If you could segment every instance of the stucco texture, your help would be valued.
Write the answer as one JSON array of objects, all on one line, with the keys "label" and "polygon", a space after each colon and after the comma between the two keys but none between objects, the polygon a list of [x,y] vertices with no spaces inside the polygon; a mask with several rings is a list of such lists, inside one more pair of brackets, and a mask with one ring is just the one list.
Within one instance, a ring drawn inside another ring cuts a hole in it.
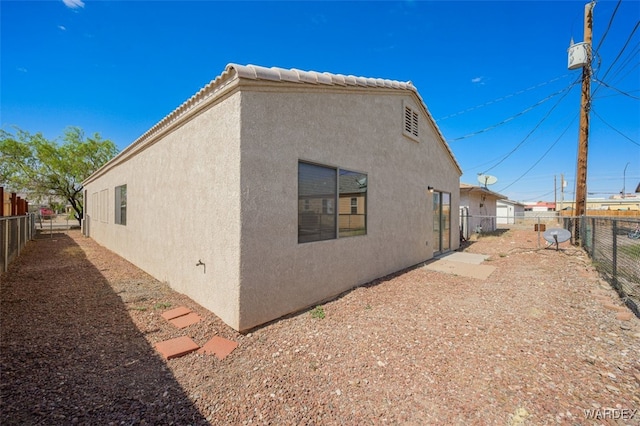
[{"label": "stucco texture", "polygon": [[[108,215],[106,222],[95,220],[97,206],[88,205],[86,232],[97,241],[210,310],[236,330],[245,330],[320,302],[356,286],[433,257],[433,201],[428,186],[451,194],[452,224],[458,223],[460,170],[428,118],[419,98],[412,90],[326,87],[308,84],[236,79],[220,97],[175,119],[140,146],[122,154],[84,184],[90,201],[93,194],[107,189]],[[298,243],[298,166],[299,160],[367,174],[366,235],[305,243]],[[403,135],[404,104],[408,104],[420,112],[420,136],[418,142]],[[114,225],[114,187],[127,184],[127,225]],[[450,238],[451,250],[459,246],[458,231],[453,227]]]},{"label": "stucco texture", "polygon": [[[108,223],[102,223],[91,219],[92,208],[89,204],[90,235],[96,241],[127,259],[161,281],[166,281],[173,288],[189,296],[208,309],[214,312],[234,328],[238,327],[238,304],[240,224],[240,142],[239,119],[240,95],[236,94],[213,106],[177,128],[173,128],[154,143],[85,186],[88,194],[104,189],[109,190]],[[114,186],[127,184],[127,226],[114,224]]]},{"label": "stucco texture", "polygon": [[[241,167],[242,183],[241,218],[240,328],[248,328],[331,297],[353,287],[433,257],[432,198],[427,186],[451,193],[453,205],[458,206],[459,174],[424,116],[420,118],[420,141],[416,142],[403,135],[403,102],[417,102],[412,97],[391,92],[385,94],[324,91],[273,93],[248,87],[243,89],[242,104]],[[368,177],[366,235],[300,244],[297,237],[298,216],[298,164],[300,160],[366,173]],[[457,230],[452,230],[451,247],[457,248],[459,243]],[[451,222],[457,223],[457,215]]]}]

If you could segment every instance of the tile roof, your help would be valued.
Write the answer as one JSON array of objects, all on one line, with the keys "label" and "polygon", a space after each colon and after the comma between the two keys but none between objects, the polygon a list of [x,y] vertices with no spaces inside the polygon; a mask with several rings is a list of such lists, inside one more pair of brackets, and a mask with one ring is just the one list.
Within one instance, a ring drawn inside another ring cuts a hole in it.
[{"label": "tile roof", "polygon": [[246,65],[228,64],[225,70],[225,73],[235,70],[239,77],[243,78],[259,80],[284,81],[298,83],[306,83],[326,85],[345,86],[379,87],[408,90],[416,90],[411,82],[402,82],[388,79],[361,77],[350,75],[334,74],[326,72],[306,71],[295,69],[286,69],[275,67],[269,68],[252,65]]},{"label": "tile roof", "polygon": [[498,199],[506,199],[509,198],[505,196],[496,192],[492,191],[487,188],[481,186],[473,185],[465,183],[460,183],[460,189],[461,191],[470,192],[479,192],[494,196]]},{"label": "tile roof", "polygon": [[145,146],[164,130],[168,129],[190,112],[199,109],[209,100],[215,99],[221,93],[234,81],[238,79],[262,80],[279,82],[320,85],[324,86],[405,90],[411,91],[420,101],[433,128],[440,137],[453,162],[461,173],[462,170],[445,139],[431,115],[415,86],[410,81],[404,82],[394,80],[347,75],[273,67],[269,68],[255,65],[241,65],[229,63],[223,72],[152,127],[86,180],[85,183],[101,173],[106,169],[122,161],[130,155],[134,155],[140,147]]}]

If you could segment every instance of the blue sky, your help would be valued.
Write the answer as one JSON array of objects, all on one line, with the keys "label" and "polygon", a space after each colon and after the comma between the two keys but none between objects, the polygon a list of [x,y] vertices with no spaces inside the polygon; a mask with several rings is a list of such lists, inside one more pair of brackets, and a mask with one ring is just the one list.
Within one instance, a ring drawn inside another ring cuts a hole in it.
[{"label": "blue sky", "polygon": [[[477,173],[495,175],[499,181],[489,188],[518,201],[554,200],[554,175],[559,200],[561,173],[566,177],[565,199],[574,199],[581,70],[567,70],[567,51],[571,39],[583,41],[584,1],[351,1],[298,2],[144,1],[93,1],[89,0],[1,1],[0,127],[10,131],[12,125],[53,138],[60,136],[67,125],[80,126],[88,135],[97,132],[124,148],[223,71],[228,63],[283,67],[414,82],[464,171],[461,182],[477,183]],[[588,170],[589,197],[604,197],[621,192],[623,185],[632,193],[640,179],[640,0],[598,1],[594,10],[595,75]]]}]

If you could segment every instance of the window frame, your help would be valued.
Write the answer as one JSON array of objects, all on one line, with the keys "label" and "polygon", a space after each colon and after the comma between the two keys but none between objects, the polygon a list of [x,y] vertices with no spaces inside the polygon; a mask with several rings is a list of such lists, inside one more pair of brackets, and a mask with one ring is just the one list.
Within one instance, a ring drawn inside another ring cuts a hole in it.
[{"label": "window frame", "polygon": [[[301,244],[311,242],[332,240],[357,236],[367,235],[367,208],[368,174],[338,167],[300,159],[298,159],[298,243]],[[334,174],[335,187],[331,193],[332,199],[324,197],[319,207],[319,212],[314,213],[317,215],[333,215],[333,232],[329,233],[325,231],[329,228],[324,228],[325,236],[322,237],[323,229],[320,224],[321,218],[317,219],[319,224],[315,234],[320,238],[314,238],[312,233],[305,235],[303,233],[305,229],[309,229],[304,223],[304,215],[307,215],[310,220],[313,213],[313,207],[310,207],[310,203],[309,198],[302,198],[313,194],[301,194],[301,165],[317,167],[332,171]],[[350,227],[347,231],[340,227],[341,223],[340,216],[354,216],[351,202],[355,199],[358,204],[357,197],[352,197],[352,192],[341,192],[340,187],[342,175],[363,175],[365,183],[359,189],[365,188],[359,193],[363,194],[364,201],[362,201],[362,205],[363,213],[357,214],[358,205],[357,203],[355,216],[362,216],[361,222],[362,226],[354,231]],[[341,199],[341,194],[346,194],[344,197],[349,199],[349,213],[340,213],[342,207],[340,203]]]},{"label": "window frame", "polygon": [[123,184],[115,187],[114,191],[115,195],[114,200],[114,223],[120,225],[126,226],[127,222],[127,184]]}]

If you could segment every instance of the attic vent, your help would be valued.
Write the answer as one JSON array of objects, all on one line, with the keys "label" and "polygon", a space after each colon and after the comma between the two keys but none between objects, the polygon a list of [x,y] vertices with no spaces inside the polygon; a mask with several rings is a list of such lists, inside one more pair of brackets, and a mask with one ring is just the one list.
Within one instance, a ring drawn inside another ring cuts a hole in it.
[{"label": "attic vent", "polygon": [[419,117],[418,113],[415,109],[410,106],[405,104],[404,107],[404,134],[409,137],[417,141],[419,137]]}]

